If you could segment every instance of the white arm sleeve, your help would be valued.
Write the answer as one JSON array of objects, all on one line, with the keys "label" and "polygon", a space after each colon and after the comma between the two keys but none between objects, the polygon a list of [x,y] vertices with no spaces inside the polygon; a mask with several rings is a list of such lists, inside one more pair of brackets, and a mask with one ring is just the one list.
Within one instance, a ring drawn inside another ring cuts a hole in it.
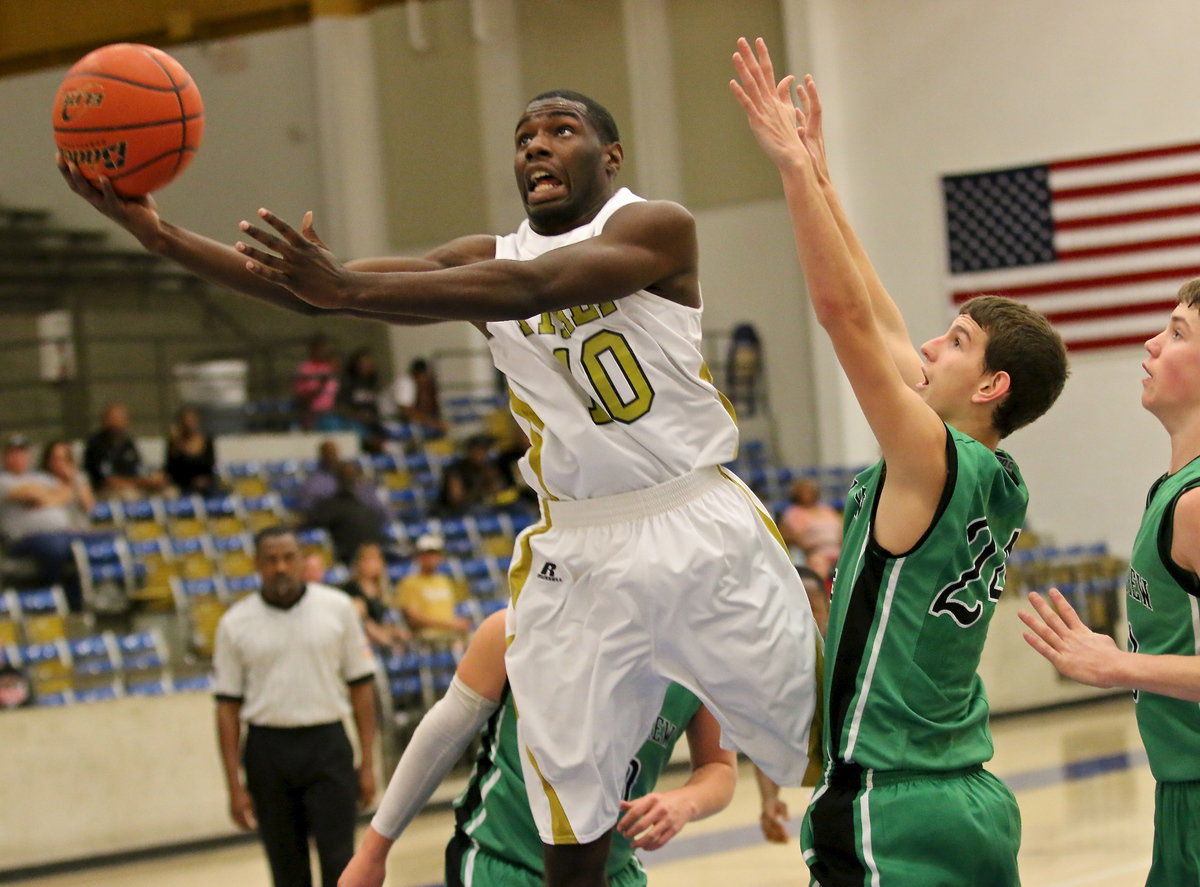
[{"label": "white arm sleeve", "polygon": [[371,824],[377,833],[394,841],[423,807],[446,774],[499,705],[473,691],[455,675],[445,696],[432,706],[419,723],[399,761]]}]

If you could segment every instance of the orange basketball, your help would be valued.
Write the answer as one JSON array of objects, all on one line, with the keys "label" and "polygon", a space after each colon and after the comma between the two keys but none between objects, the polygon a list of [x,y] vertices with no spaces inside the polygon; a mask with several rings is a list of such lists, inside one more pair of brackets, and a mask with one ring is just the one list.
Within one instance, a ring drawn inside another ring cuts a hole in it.
[{"label": "orange basketball", "polygon": [[185,169],[194,157],[203,133],[203,103],[198,89],[187,71],[167,53],[148,45],[124,43],[103,46],[80,59],[68,72],[57,92],[53,108],[55,140],[64,158],[75,163],[85,177],[93,180],[102,175],[110,179],[117,193],[133,197],[164,187]]}]

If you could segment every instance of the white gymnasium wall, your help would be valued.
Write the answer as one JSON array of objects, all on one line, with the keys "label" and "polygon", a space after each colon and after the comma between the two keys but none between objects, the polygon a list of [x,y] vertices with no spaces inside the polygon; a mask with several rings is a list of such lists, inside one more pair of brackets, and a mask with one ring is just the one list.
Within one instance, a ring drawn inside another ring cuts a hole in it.
[{"label": "white gymnasium wall", "polygon": [[[964,0],[874,0],[870,3],[784,0],[793,21],[804,21],[812,36],[809,57],[826,103],[831,159],[855,221],[885,280],[905,311],[917,342],[943,330],[948,318],[942,283],[944,260],[939,175],[1190,140],[1200,133],[1192,99],[1200,90],[1200,58],[1194,48],[1200,28],[1200,6],[1190,0],[1009,0],[1003,4]],[[1032,487],[1031,524],[1065,542],[1105,538],[1121,553],[1129,550],[1148,485],[1166,466],[1166,438],[1158,424],[1139,407],[1142,349],[1128,348],[1073,359],[1073,376],[1053,413],[1009,441]],[[874,446],[861,422],[848,421],[842,454],[850,461],[870,457]],[[847,415],[854,412],[843,391],[840,406]]]}]

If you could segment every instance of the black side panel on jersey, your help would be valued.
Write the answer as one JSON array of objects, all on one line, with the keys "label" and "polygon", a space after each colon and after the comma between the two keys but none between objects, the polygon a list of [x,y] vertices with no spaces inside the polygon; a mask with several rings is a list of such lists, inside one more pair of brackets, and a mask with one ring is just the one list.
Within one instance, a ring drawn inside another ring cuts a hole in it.
[{"label": "black side panel on jersey", "polygon": [[482,787],[491,771],[496,766],[493,751],[499,740],[500,725],[510,693],[509,685],[506,681],[497,708],[490,717],[481,735],[481,747],[463,801],[455,809],[455,830],[445,850],[445,869],[446,887],[465,887],[462,880],[462,866],[465,857],[472,847],[472,841],[465,829],[470,820],[477,814],[483,803]]}]

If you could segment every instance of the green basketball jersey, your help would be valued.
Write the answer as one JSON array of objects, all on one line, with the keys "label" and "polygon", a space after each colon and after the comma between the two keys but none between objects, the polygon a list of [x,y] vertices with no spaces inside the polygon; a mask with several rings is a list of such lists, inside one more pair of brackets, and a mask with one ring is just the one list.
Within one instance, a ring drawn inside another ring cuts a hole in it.
[{"label": "green basketball jersey", "polygon": [[[491,716],[482,736],[482,745],[467,786],[455,801],[455,833],[447,849],[446,879],[453,886],[459,873],[469,867],[471,855],[482,851],[539,874],[543,870],[542,844],[530,811],[521,766],[515,714],[506,685],[499,709]],[[630,763],[626,778],[625,799],[637,798],[651,791],[669,760],[674,747],[702,703],[693,693],[676,684],[670,684],[652,732]],[[635,857],[629,840],[614,830],[606,872],[611,877]]]},{"label": "green basketball jersey", "polygon": [[911,551],[890,555],[875,542],[873,528],[886,468],[881,461],[856,477],[847,498],[843,547],[835,573],[827,640],[824,691],[826,709],[825,744],[827,758],[880,770],[955,770],[982,763],[993,755],[986,697],[977,669],[994,605],[1003,587],[1006,557],[1018,537],[1026,512],[1028,492],[1015,464],[1003,451],[994,451],[955,429],[947,428],[947,481],[931,524]]},{"label": "green basketball jersey", "polygon": [[[1200,485],[1200,457],[1172,475],[1164,475],[1152,487],[1131,556],[1127,587],[1127,603],[1130,651],[1158,655],[1200,656],[1200,582],[1195,575],[1178,566],[1170,557],[1175,506],[1181,494]],[[1148,755],[1151,771],[1158,782],[1200,781],[1200,704],[1143,691],[1135,692],[1137,724]]]}]

